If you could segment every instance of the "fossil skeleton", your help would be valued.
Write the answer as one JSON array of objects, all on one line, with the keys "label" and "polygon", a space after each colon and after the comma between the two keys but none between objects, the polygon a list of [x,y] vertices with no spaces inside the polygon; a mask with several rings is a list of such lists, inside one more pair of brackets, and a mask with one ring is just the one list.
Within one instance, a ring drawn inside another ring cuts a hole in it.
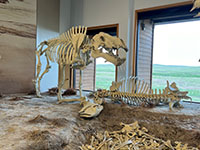
[{"label": "fossil skeleton", "polygon": [[169,108],[172,109],[172,107],[177,106],[181,106],[179,102],[180,102],[181,99],[191,99],[188,95],[187,97],[188,92],[187,91],[183,92],[178,89],[175,82],[173,82],[170,86],[168,80],[167,83],[167,87],[161,91],[161,89],[157,90],[157,89],[154,90],[149,88],[149,86],[144,80],[140,80],[136,77],[130,77],[129,79],[120,81],[121,82],[112,82],[112,85],[110,86],[110,90],[98,90],[94,95],[95,102],[96,101],[100,98],[108,97],[109,98],[114,101],[118,101],[119,100],[127,104],[139,106],[143,106],[163,104],[169,104]]},{"label": "fossil skeleton", "polygon": [[[170,86],[168,80],[167,83],[167,87],[161,91],[161,89],[157,90],[157,89],[154,90],[149,88],[149,86],[144,80],[140,80],[136,77],[130,77],[129,79],[125,79],[119,82],[112,82],[112,85],[110,86],[110,90],[108,90],[102,89],[98,90],[92,94],[94,99],[94,103],[93,105],[90,101],[84,104],[82,109],[79,113],[81,117],[90,118],[99,115],[100,113],[103,109],[102,103],[104,98],[108,98],[112,101],[121,101],[121,102],[129,105],[142,106],[155,106],[161,104],[169,104],[169,108],[172,110],[173,107],[182,107],[180,104],[180,100],[183,99],[191,99],[188,95],[187,97],[188,92],[186,91],[180,91],[176,85],[174,81]],[[93,108],[89,107],[89,103],[91,107]]]},{"label": "fossil skeleton", "polygon": [[198,150],[198,148],[188,146],[188,144],[182,144],[181,142],[177,142],[177,140],[174,145],[170,140],[166,141],[163,140],[155,137],[149,134],[148,135],[148,130],[144,127],[140,127],[137,121],[131,124],[127,124],[121,123],[122,129],[118,131],[116,131],[110,132],[106,131],[103,133],[98,132],[92,136],[90,144],[88,144],[80,146],[80,150],[166,150]]},{"label": "fossil skeleton", "polygon": [[[37,72],[36,77],[34,81],[37,96],[40,97],[40,82],[44,75],[48,72],[51,67],[49,61],[58,63],[61,69],[61,75],[62,77],[61,82],[58,82],[58,101],[61,102],[68,101],[66,102],[75,101],[82,101],[85,99],[82,95],[82,71],[85,67],[91,63],[90,57],[96,58],[101,57],[112,63],[117,66],[121,65],[125,60],[125,58],[121,58],[117,55],[113,54],[115,50],[124,49],[127,53],[127,48],[123,40],[119,38],[111,36],[111,35],[101,32],[97,34],[91,39],[86,34],[88,28],[79,26],[80,27],[73,27],[68,31],[60,35],[59,37],[51,39],[50,40],[41,42],[36,53],[38,61],[37,66]],[[79,88],[80,94],[80,99],[63,99],[61,91],[65,81],[65,73],[66,65],[70,65],[71,68],[80,70]],[[45,70],[41,74],[41,62],[40,57],[44,54],[47,62]]]}]

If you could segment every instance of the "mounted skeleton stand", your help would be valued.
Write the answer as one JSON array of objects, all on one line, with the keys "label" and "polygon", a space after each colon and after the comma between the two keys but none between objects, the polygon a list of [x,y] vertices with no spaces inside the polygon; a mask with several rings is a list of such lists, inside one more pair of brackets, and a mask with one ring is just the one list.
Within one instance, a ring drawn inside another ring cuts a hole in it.
[{"label": "mounted skeleton stand", "polygon": [[[80,27],[73,27],[68,31],[64,33],[58,37],[47,41],[41,42],[39,46],[38,45],[39,49],[36,53],[38,61],[37,66],[37,73],[34,82],[37,96],[41,98],[40,89],[40,82],[44,75],[48,72],[51,67],[49,62],[55,62],[60,65],[60,70],[58,86],[58,95],[57,95],[59,103],[64,102],[81,101],[85,101],[85,97],[82,97],[82,70],[92,62],[90,59],[91,55],[94,58],[102,57],[117,66],[121,65],[125,60],[125,58],[120,58],[112,52],[121,48],[127,51],[126,46],[122,40],[118,38],[102,32],[96,35],[91,39],[86,35],[87,29],[88,28],[79,26]],[[62,88],[65,82],[65,70],[67,65],[74,69],[80,69],[79,89],[80,99],[62,99]],[[47,63],[45,69],[40,76],[41,68],[41,62],[40,58],[44,53]],[[102,49],[106,50],[105,54]],[[46,47],[43,51],[44,45]]]}]

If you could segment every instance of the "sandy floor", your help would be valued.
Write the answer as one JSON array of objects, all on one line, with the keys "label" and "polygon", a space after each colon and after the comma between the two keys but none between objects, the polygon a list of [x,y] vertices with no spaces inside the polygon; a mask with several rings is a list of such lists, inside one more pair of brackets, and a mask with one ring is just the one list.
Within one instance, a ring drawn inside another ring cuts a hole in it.
[{"label": "sandy floor", "polygon": [[52,96],[46,96],[42,98],[37,98],[33,96],[24,96],[8,96],[0,99],[0,150],[74,150],[78,149],[79,146],[88,142],[91,136],[97,132],[107,130],[111,131],[120,129],[119,122],[132,123],[137,120],[141,125],[149,129],[150,133],[157,137],[165,140],[169,139],[173,141],[173,142],[178,141],[200,148],[200,105],[198,104],[183,103],[185,108],[180,110],[169,111],[168,107],[164,106],[158,107],[152,109],[148,108],[137,108],[119,104],[105,104],[104,109],[100,115],[100,116],[91,120],[86,120],[79,117],[77,112],[81,109],[79,103],[69,104],[56,104],[56,97]]}]

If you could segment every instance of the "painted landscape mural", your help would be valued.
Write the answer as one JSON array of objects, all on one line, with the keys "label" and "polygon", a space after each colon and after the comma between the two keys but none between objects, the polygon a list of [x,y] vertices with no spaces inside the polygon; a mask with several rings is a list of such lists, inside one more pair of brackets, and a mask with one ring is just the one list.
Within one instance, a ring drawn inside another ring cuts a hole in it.
[{"label": "painted landscape mural", "polygon": [[36,0],[0,0],[0,93],[23,93],[32,91],[34,88],[32,82],[33,77],[34,79],[35,69],[35,57],[34,50],[35,52],[36,30]]}]

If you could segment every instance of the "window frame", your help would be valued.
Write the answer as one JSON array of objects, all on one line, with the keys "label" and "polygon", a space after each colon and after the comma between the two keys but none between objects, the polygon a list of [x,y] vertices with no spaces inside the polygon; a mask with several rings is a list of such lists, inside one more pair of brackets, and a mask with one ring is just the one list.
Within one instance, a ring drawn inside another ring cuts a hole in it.
[{"label": "window frame", "polygon": [[[134,25],[133,44],[133,55],[132,59],[133,57],[132,66],[132,76],[137,76],[137,56],[139,44],[138,45],[139,41],[139,33],[140,29],[139,25],[140,25],[139,21],[140,21],[139,15],[142,13],[148,13],[148,12],[160,10],[173,8],[176,7],[186,6],[189,5],[193,5],[192,1],[185,1],[187,2],[183,2],[171,4],[165,5],[154,7],[141,9],[135,10],[135,14],[134,17],[135,15]],[[152,86],[152,74],[153,60],[153,56],[151,59],[151,74],[150,81],[151,85],[149,86]],[[152,55],[153,53],[153,45],[152,47]],[[195,13],[194,11],[193,13]],[[165,22],[167,22],[166,20]]]}]

